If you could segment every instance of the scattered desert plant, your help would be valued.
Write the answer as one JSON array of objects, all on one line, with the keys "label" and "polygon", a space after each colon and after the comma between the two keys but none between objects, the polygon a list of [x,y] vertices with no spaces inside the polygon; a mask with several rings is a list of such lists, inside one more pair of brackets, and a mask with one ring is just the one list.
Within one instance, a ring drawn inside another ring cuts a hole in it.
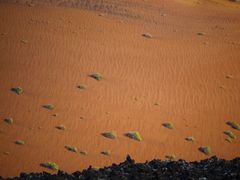
[{"label": "scattered desert plant", "polygon": [[89,76],[99,81],[103,79],[103,76],[99,73],[94,73]]},{"label": "scattered desert plant", "polygon": [[59,115],[56,113],[52,115],[55,117],[57,117]]},{"label": "scattered desert plant", "polygon": [[206,155],[210,155],[211,153],[211,148],[209,146],[205,146],[203,147],[199,147],[199,151],[205,154]]},{"label": "scattered desert plant", "polygon": [[154,37],[149,33],[145,33],[141,35],[146,38],[152,39]]},{"label": "scattered desert plant", "polygon": [[231,75],[226,75],[225,77],[228,79],[233,79],[233,76]]},{"label": "scattered desert plant", "polygon": [[20,145],[24,145],[25,143],[25,142],[21,140],[17,140],[16,139],[15,144]]},{"label": "scattered desert plant", "polygon": [[11,125],[12,123],[13,125],[13,118],[6,118],[5,117],[4,122]]},{"label": "scattered desert plant", "polygon": [[43,167],[50,169],[54,171],[58,171],[59,170],[59,166],[54,162],[48,162],[44,163],[39,164]]},{"label": "scattered desert plant", "polygon": [[138,141],[142,141],[142,138],[139,132],[135,131],[131,131],[125,134],[125,135],[130,138]]},{"label": "scattered desert plant", "polygon": [[224,131],[224,134],[231,138],[232,139],[236,139],[236,136],[233,132],[229,131]]},{"label": "scattered desert plant", "polygon": [[19,87],[13,87],[15,88],[11,88],[11,92],[12,91],[19,95],[23,93],[23,88]]},{"label": "scattered desert plant", "polygon": [[21,42],[25,44],[29,43],[28,42],[28,40],[22,39]]},{"label": "scattered desert plant", "polygon": [[232,138],[228,137],[224,139],[226,140],[226,141],[230,143],[232,143]]},{"label": "scattered desert plant", "polygon": [[118,134],[114,131],[110,131],[102,133],[103,136],[107,138],[114,139],[116,139],[117,135]]},{"label": "scattered desert plant", "polygon": [[88,152],[84,150],[80,150],[79,153],[83,155],[87,155],[88,153]]},{"label": "scattered desert plant", "polygon": [[53,110],[54,109],[54,105],[50,104],[46,104],[41,107],[43,107],[49,110]]},{"label": "scattered desert plant", "polygon": [[76,153],[78,152],[78,149],[76,147],[72,146],[70,146],[66,145],[65,148],[69,151]]},{"label": "scattered desert plant", "polygon": [[165,158],[166,158],[171,161],[172,161],[176,159],[176,156],[174,155],[166,155]]},{"label": "scattered desert plant", "polygon": [[237,130],[240,130],[240,125],[237,123],[232,121],[228,121],[226,124]]},{"label": "scattered desert plant", "polygon": [[195,138],[191,136],[189,136],[184,139],[187,141],[194,142],[195,140]]},{"label": "scattered desert plant", "polygon": [[65,130],[66,129],[64,125],[59,125],[55,127],[60,130]]},{"label": "scattered desert plant", "polygon": [[83,90],[87,88],[87,86],[83,84],[79,85],[78,84],[77,88]]},{"label": "scattered desert plant", "polygon": [[161,124],[165,127],[169,129],[173,129],[174,127],[174,125],[170,122],[165,123]]},{"label": "scattered desert plant", "polygon": [[202,36],[206,35],[205,34],[204,32],[198,32],[197,35]]},{"label": "scattered desert plant", "polygon": [[104,150],[106,151],[102,151],[101,154],[108,156],[111,154],[109,150]]}]

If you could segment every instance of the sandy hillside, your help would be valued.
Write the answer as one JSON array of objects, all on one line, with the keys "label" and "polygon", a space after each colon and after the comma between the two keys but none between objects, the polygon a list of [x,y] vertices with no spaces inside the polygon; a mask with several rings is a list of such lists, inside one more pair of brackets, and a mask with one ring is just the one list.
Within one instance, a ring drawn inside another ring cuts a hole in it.
[{"label": "sandy hillside", "polygon": [[[27,1],[1,0],[0,5],[0,149],[0,176],[14,176],[23,171],[50,171],[39,164],[50,161],[57,163],[62,170],[71,172],[92,166],[100,167],[120,162],[129,154],[139,162],[156,158],[165,159],[165,155],[175,155],[177,159],[198,160],[209,157],[197,149],[203,146],[211,146],[212,154],[222,158],[231,159],[240,155],[240,132],[226,124],[227,120],[240,123],[240,7],[240,3],[221,0],[208,1],[204,0],[150,0],[146,1],[131,0],[118,2],[113,0],[69,1]],[[138,131],[143,138],[141,142],[128,138],[124,134],[130,131]],[[106,138],[100,134],[107,131],[117,131],[117,139]],[[65,145],[73,146],[89,154],[84,155],[66,150]],[[223,131],[231,131],[237,138],[229,144]],[[103,78],[100,82],[88,76],[96,72],[102,73]],[[10,89],[18,86],[24,89],[19,96]],[[167,129],[161,124],[172,121],[175,129]],[[48,104],[54,105],[54,109],[50,110],[41,106]],[[189,136],[193,136],[196,142],[189,142],[184,139]],[[13,118],[13,124],[6,123],[5,118]],[[15,144],[16,139],[24,141],[24,145]],[[150,33],[152,38],[145,38],[142,33]],[[65,130],[56,129],[57,125],[64,125]],[[112,153],[108,156],[100,153],[107,150]],[[85,89],[79,89],[78,85],[85,85]]]}]

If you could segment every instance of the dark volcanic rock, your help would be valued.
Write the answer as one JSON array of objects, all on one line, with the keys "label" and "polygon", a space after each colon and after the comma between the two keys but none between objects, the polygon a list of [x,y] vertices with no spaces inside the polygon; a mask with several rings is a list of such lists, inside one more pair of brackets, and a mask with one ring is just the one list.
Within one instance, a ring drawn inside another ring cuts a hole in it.
[{"label": "dark volcanic rock", "polygon": [[113,163],[111,167],[100,168],[98,171],[90,166],[88,169],[81,171],[83,172],[78,171],[71,174],[58,170],[57,174],[52,175],[48,173],[44,172],[40,173],[33,173],[27,174],[22,172],[19,177],[11,178],[18,180],[46,180],[50,179],[57,180],[73,180],[77,179],[84,180],[135,180],[141,179],[143,180],[154,179],[177,179],[192,180],[197,179],[197,180],[220,179],[240,179],[240,158],[236,158],[232,160],[228,161],[228,160],[219,159],[215,156],[208,159],[203,160],[199,162],[187,162],[183,160],[173,161],[165,161],[157,160],[147,161],[144,163],[137,163],[128,155],[125,161],[117,165]]}]

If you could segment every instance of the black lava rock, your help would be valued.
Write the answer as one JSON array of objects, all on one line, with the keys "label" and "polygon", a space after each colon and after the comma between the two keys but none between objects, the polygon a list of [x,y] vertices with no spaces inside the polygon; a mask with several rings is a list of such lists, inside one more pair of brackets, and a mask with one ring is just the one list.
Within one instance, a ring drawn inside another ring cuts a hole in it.
[{"label": "black lava rock", "polygon": [[[7,179],[20,180],[73,180],[77,179],[82,180],[139,180],[162,179],[169,179],[200,180],[219,179],[217,180],[226,179],[240,179],[240,158],[236,158],[232,160],[227,160],[219,159],[215,156],[208,159],[203,160],[199,162],[187,162],[183,160],[173,161],[165,161],[157,160],[147,161],[144,163],[137,163],[128,155],[125,161],[119,164],[113,164],[109,167],[101,168],[97,170],[91,167],[81,172],[79,171],[69,174],[65,172],[59,170],[56,174],[50,174],[45,172],[39,173],[21,173],[19,177],[9,178]],[[1,176],[0,180],[3,179]]]}]

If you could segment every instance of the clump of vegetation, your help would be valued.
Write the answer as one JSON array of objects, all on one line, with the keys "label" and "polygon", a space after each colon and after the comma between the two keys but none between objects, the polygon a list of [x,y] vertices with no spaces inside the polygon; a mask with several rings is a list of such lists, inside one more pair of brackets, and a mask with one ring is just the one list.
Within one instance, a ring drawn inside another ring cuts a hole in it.
[{"label": "clump of vegetation", "polygon": [[184,139],[187,141],[194,142],[195,140],[195,138],[191,136],[189,136]]},{"label": "clump of vegetation", "polygon": [[107,138],[114,139],[116,139],[117,135],[118,134],[114,131],[110,131],[102,133],[103,136]]},{"label": "clump of vegetation", "polygon": [[66,145],[65,148],[69,151],[76,153],[78,152],[78,149],[76,147],[72,146],[70,146]]},{"label": "clump of vegetation", "polygon": [[225,139],[225,140],[230,143],[232,143],[232,138],[228,137]]},{"label": "clump of vegetation", "polygon": [[141,35],[146,38],[152,39],[154,37],[149,33],[145,33]]},{"label": "clump of vegetation", "polygon": [[205,154],[206,155],[210,155],[211,153],[211,148],[209,146],[205,146],[203,147],[199,147],[199,151]]},{"label": "clump of vegetation", "polygon": [[236,139],[236,136],[233,132],[229,131],[224,131],[224,134],[228,136],[228,137],[232,139]]},{"label": "clump of vegetation", "polygon": [[6,118],[5,117],[4,122],[11,125],[12,123],[13,125],[13,118]]},{"label": "clump of vegetation", "polygon": [[55,127],[60,130],[65,130],[66,129],[64,125],[59,125]]},{"label": "clump of vegetation", "polygon": [[49,169],[54,171],[58,171],[59,170],[59,166],[54,162],[45,162],[47,163],[42,163],[40,164],[41,166]]},{"label": "clump of vegetation", "polygon": [[240,125],[237,123],[232,121],[228,121],[226,124],[233,128],[237,130],[240,130]]},{"label": "clump of vegetation", "polygon": [[166,158],[171,161],[172,161],[176,159],[176,156],[174,155],[166,155],[165,158]]},{"label": "clump of vegetation", "polygon": [[13,87],[15,88],[11,88],[11,92],[12,91],[19,95],[23,93],[23,88],[19,87]]},{"label": "clump of vegetation", "polygon": [[88,87],[86,85],[82,84],[80,85],[78,85],[77,88],[83,90],[84,90]]},{"label": "clump of vegetation", "polygon": [[57,117],[59,115],[56,113],[52,115],[55,117]]},{"label": "clump of vegetation", "polygon": [[89,76],[99,81],[103,79],[103,76],[99,73],[94,73]]},{"label": "clump of vegetation", "polygon": [[105,150],[107,151],[103,151],[100,153],[107,156],[111,156],[109,155],[111,154],[109,150]]},{"label": "clump of vegetation", "polygon": [[46,104],[41,107],[43,107],[49,110],[53,110],[54,109],[54,105],[50,104]]},{"label": "clump of vegetation", "polygon": [[28,40],[22,39],[21,42],[25,44],[29,43],[28,42]]},{"label": "clump of vegetation", "polygon": [[206,35],[205,34],[204,32],[198,32],[197,35],[202,36]]},{"label": "clump of vegetation", "polygon": [[173,129],[174,127],[174,125],[170,122],[165,123],[161,124],[165,127],[169,129]]},{"label": "clump of vegetation", "polygon": [[24,145],[25,143],[25,142],[21,140],[17,140],[16,139],[15,144],[20,145]]},{"label": "clump of vegetation", "polygon": [[83,155],[87,155],[88,153],[88,152],[84,150],[80,150],[79,153]]},{"label": "clump of vegetation", "polygon": [[138,141],[142,141],[142,138],[139,132],[135,131],[131,131],[125,134],[125,135],[130,138]]},{"label": "clump of vegetation", "polygon": [[231,75],[226,75],[225,77],[228,79],[233,79],[233,76]]}]

